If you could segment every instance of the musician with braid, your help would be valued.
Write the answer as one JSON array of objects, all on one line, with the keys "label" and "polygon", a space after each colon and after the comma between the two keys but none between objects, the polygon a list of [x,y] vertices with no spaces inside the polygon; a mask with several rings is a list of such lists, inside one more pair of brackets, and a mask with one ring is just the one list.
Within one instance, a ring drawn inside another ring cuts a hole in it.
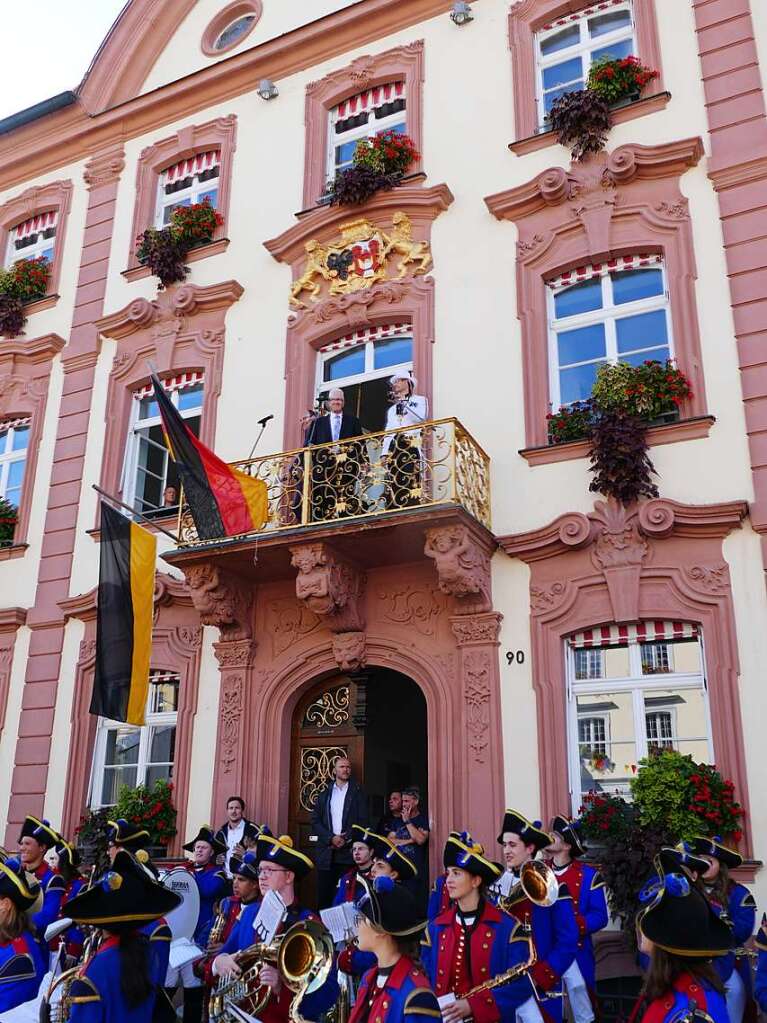
[{"label": "musician with braid", "polygon": [[28,878],[20,862],[13,858],[6,858],[0,865],[0,1019],[5,1018],[5,1013],[36,998],[42,981],[48,967],[47,955],[36,938],[31,918],[32,910],[41,903],[42,892],[39,883]]},{"label": "musician with braid", "polygon": [[721,1023],[729,1022],[723,983],[710,961],[728,955],[732,946],[732,938],[729,928],[716,914],[704,895],[692,884],[688,875],[669,868],[669,861],[658,856],[655,861],[659,884],[644,891],[649,901],[638,917],[640,948],[649,958],[649,966],[643,990],[643,998],[647,1004],[641,1023],[695,1023],[696,1018]]},{"label": "musician with braid", "polygon": [[[517,1023],[562,1022],[562,978],[575,959],[579,933],[574,914],[573,901],[566,884],[560,884],[557,898],[552,905],[541,905],[531,902],[518,884],[514,887],[504,906],[531,934],[536,950],[537,960],[531,972],[534,993],[516,1012]],[[508,809],[505,813],[498,840],[503,847],[506,867],[514,879],[519,876],[522,868],[544,849],[551,845],[552,837],[543,830],[539,821],[531,822],[516,810]]]},{"label": "musician with braid", "polygon": [[[743,858],[738,852],[725,846],[717,835],[713,838],[699,836],[683,844],[683,848],[706,861],[709,868],[700,876],[705,893],[714,910],[731,929],[734,947],[743,946],[754,933],[756,921],[756,903],[749,889],[731,879],[729,872],[742,864]],[[738,959],[732,951],[727,957],[717,957],[715,966],[725,986],[730,1023],[742,1023],[747,1004],[752,997],[752,983],[750,967],[747,959]]]},{"label": "musician with braid", "polygon": [[66,888],[65,880],[54,871],[45,859],[46,853],[59,842],[60,837],[47,821],[28,815],[23,824],[19,838],[20,853],[19,858],[28,878],[39,883],[43,893],[42,907],[34,914],[33,923],[41,940],[47,927],[58,919]]},{"label": "musician with braid", "polygon": [[596,966],[592,936],[607,926],[609,916],[605,885],[597,869],[578,859],[587,851],[581,837],[580,822],[564,815],[556,815],[551,822],[551,830],[554,840],[547,850],[551,860],[551,864],[558,881],[565,884],[573,900],[574,911],[579,937],[575,959],[563,976],[574,1023],[592,1023],[595,1017],[596,995]]},{"label": "musician with braid", "polygon": [[467,832],[452,832],[443,851],[443,862],[446,869],[445,886],[452,904],[429,922],[421,948],[421,960],[437,997],[454,996],[454,1000],[442,1006],[444,1023],[456,1023],[470,1017],[477,1023],[497,1023],[501,1020],[511,1020],[519,1007],[529,999],[531,992],[530,980],[524,975],[491,989],[472,992],[513,968],[520,968],[530,958],[530,943],[520,923],[487,900],[487,888],[501,875],[501,868],[482,856],[482,847],[474,843]]},{"label": "musician with braid", "polygon": [[[295,893],[295,881],[306,876],[315,867],[311,860],[294,847],[291,837],[262,834],[257,838],[255,852],[246,854],[244,861],[254,855],[258,865],[258,878],[261,897],[273,890],[282,898],[288,913],[276,933],[281,934],[300,921],[319,920],[316,914],[300,906]],[[236,927],[213,963],[213,973],[219,977],[230,975],[239,976],[243,972],[235,957],[236,953],[247,948],[257,940],[254,925],[261,903],[258,899],[244,909]],[[287,1023],[293,994],[284,982],[275,966],[268,964],[262,967],[259,976],[261,986],[271,989],[271,997],[259,1017],[262,1023]],[[298,1010],[305,1019],[317,1019],[334,1005],[338,996],[338,986],[335,970],[332,970],[324,984],[301,1000]]]}]

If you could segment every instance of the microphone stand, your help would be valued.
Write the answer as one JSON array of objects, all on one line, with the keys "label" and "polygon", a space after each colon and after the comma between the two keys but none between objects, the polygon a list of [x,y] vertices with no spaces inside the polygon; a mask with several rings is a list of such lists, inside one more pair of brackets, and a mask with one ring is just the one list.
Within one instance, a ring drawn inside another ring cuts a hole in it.
[{"label": "microphone stand", "polygon": [[273,413],[257,421],[261,428],[249,455],[249,460],[253,458],[256,449],[259,443],[269,421],[274,418]]}]

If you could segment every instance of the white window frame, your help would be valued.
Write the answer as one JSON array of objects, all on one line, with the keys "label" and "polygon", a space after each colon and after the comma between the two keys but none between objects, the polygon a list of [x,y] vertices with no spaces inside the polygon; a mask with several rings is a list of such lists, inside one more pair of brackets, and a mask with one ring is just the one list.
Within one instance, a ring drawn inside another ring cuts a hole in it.
[{"label": "white window frame", "polygon": [[[150,741],[153,729],[172,726],[178,731],[178,710],[170,712],[152,713],[151,706],[153,694],[151,681],[144,726],[134,726],[102,717],[98,719],[91,776],[91,792],[89,803],[91,809],[96,810],[106,806],[115,805],[102,802],[105,775],[107,767],[105,763],[108,735],[111,730],[127,730],[139,733],[139,753],[136,768],[136,785],[145,784],[147,769],[158,764],[149,759]],[[174,759],[170,766],[169,779],[173,779],[176,766],[174,743]],[[180,682],[178,702],[180,702]]]},{"label": "white window frame", "polygon": [[[652,650],[652,656],[647,659],[653,662],[652,667],[657,667],[658,653],[658,648],[663,646],[666,650],[666,659],[670,665],[673,665],[673,644],[669,642],[658,641],[641,644],[648,649],[641,652],[649,654]],[[674,673],[670,671],[648,671],[643,673],[648,677],[663,674]],[[644,658],[642,664],[644,671]]]},{"label": "white window frame", "polygon": [[[610,757],[610,723],[609,716],[596,712],[588,710],[584,710],[577,713],[577,728],[579,752],[580,758],[580,748],[581,744],[589,746],[590,749],[600,746],[604,747],[600,754]],[[590,723],[598,721],[602,723],[604,738],[603,740],[595,740],[591,738],[588,743],[582,741],[580,737],[580,726],[586,722]]]},{"label": "white window frame", "polygon": [[200,183],[199,178],[200,172],[195,172],[191,177],[192,181],[186,188],[180,189],[170,194],[165,193],[165,172],[159,173],[157,187],[154,225],[158,230],[168,225],[164,218],[166,210],[173,209],[189,200],[188,206],[202,201],[200,197],[216,188],[216,204],[211,203],[213,209],[218,209],[221,191],[221,162],[214,166],[219,173]]},{"label": "white window frame", "polygon": [[[578,815],[582,804],[581,779],[581,765],[578,724],[579,717],[593,717],[597,715],[585,709],[579,713],[577,698],[587,696],[605,698],[614,694],[627,693],[632,694],[633,726],[633,738],[638,762],[648,756],[649,748],[645,715],[676,708],[669,704],[645,705],[645,693],[668,689],[701,691],[704,703],[706,736],[685,736],[684,743],[707,742],[709,763],[715,763],[708,688],[706,679],[705,650],[702,633],[699,633],[701,668],[699,672],[680,672],[657,675],[642,675],[640,640],[627,643],[629,654],[629,674],[624,677],[575,681],[574,649],[565,642],[565,659],[567,678],[567,728],[569,784],[573,814]],[[674,740],[678,747],[678,732],[674,722]]]},{"label": "white window frame", "polygon": [[[675,353],[667,274],[664,261],[650,267],[639,267],[613,271],[615,275],[645,270],[660,270],[662,275],[662,290],[658,295],[625,303],[615,304],[613,299],[611,273],[603,274],[600,279],[602,291],[602,308],[559,319],[555,315],[555,297],[582,282],[576,281],[554,289],[545,285],[547,293],[549,386],[551,409],[556,411],[563,407],[560,396],[560,370],[586,365],[617,364],[620,360],[617,348],[617,322],[624,318],[650,312],[665,311],[669,358],[674,359]],[[558,360],[557,332],[589,326],[604,323],[606,358],[586,359],[560,367]],[[656,348],[640,349],[631,355],[645,353],[648,359],[658,358]]]},{"label": "white window frame", "polygon": [[[587,673],[584,679],[578,679],[578,681],[586,681],[591,679],[602,678],[602,673],[604,666],[603,648],[595,647],[597,648],[583,648],[573,651],[574,659],[574,678],[576,678],[575,663],[581,653],[586,654],[587,666]],[[598,667],[598,674],[593,674],[594,666]]]},{"label": "white window frame", "polygon": [[[572,81],[573,91],[579,88],[584,88],[591,63],[589,52],[630,39],[632,43],[631,52],[636,56],[636,30],[635,17],[631,0],[626,0],[605,12],[593,12],[597,15],[627,9],[631,15],[630,25],[600,36],[592,40],[588,33],[588,16],[581,16],[577,22],[580,32],[579,42],[544,57],[541,51],[541,43],[563,31],[569,26],[557,26],[537,32],[535,38],[536,72],[536,104],[539,130],[548,130],[544,105],[543,73],[547,68],[580,56],[582,60],[583,77]],[[584,2],[583,7],[589,7],[588,3]]]},{"label": "white window frame", "polygon": [[328,149],[326,160],[326,177],[328,181],[333,181],[338,170],[346,168],[336,166],[335,157],[336,148],[347,143],[364,139],[372,139],[383,132],[404,122],[406,133],[408,112],[407,105],[407,99],[404,94],[401,99],[405,99],[405,108],[397,112],[381,118],[376,118],[374,108],[370,107],[367,112],[368,116],[367,123],[363,123],[338,135],[335,131],[335,126],[339,119],[347,119],[338,117],[338,104],[329,112]]},{"label": "white window frame", "polygon": [[[661,749],[677,749],[678,745],[676,707],[669,705],[665,706],[661,704],[648,707],[645,704],[645,734],[648,749],[657,747]],[[670,723],[670,736],[666,737],[664,736],[657,739],[649,737],[649,719],[661,715],[667,715]],[[667,746],[663,744],[671,743]]]},{"label": "white window frame", "polygon": [[[406,373],[414,369],[412,360],[378,369],[374,368],[374,349],[376,343],[394,340],[409,340],[414,349],[415,342],[414,333],[410,332],[373,338],[342,350],[323,352],[318,353],[316,376],[316,394],[325,393],[332,389],[348,387],[400,373]],[[324,381],[324,367],[327,362],[338,356],[352,351],[365,344],[365,367],[362,373],[354,374],[339,379]]]},{"label": "white window frame", "polygon": [[[6,498],[11,465],[20,462],[26,463],[29,446],[29,438],[31,434],[31,425],[27,424],[21,427],[11,427],[7,430],[0,432],[0,497]],[[28,442],[24,448],[17,450],[13,450],[13,442],[17,432],[22,429],[27,431]],[[26,468],[25,464],[22,477],[18,508],[20,507],[23,490],[25,484]]]},{"label": "white window frame", "polygon": [[[139,419],[141,400],[133,396],[126,444],[122,482],[121,487],[124,503],[133,506],[137,499],[137,479],[140,444],[139,436],[140,432],[162,424],[160,415],[144,419]],[[200,403],[198,407],[179,411],[182,418],[187,419],[199,416],[201,421],[205,398],[204,383],[193,385],[200,388]],[[166,392],[174,405],[178,407],[179,394],[191,388],[177,388]],[[166,448],[163,465],[163,491],[167,484],[168,468],[168,453]],[[148,511],[145,506],[140,509],[144,514]]]},{"label": "white window frame", "polygon": [[14,263],[23,259],[35,259],[50,251],[50,255],[46,257],[50,266],[52,266],[55,258],[58,224],[54,228],[54,234],[48,239],[43,238],[44,231],[38,231],[36,242],[17,250],[15,243],[15,233],[17,225],[9,231],[4,267],[8,269],[12,267]]}]

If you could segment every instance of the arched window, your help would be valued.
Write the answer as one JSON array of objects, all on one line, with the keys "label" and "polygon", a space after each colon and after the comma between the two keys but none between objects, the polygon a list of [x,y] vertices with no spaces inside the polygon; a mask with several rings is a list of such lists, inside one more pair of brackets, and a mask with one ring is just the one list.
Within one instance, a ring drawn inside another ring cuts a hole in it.
[{"label": "arched window", "polygon": [[585,792],[596,791],[630,797],[630,782],[642,759],[666,748],[692,755],[697,762],[714,762],[701,631],[696,624],[670,621],[652,621],[623,626],[609,626],[581,631],[568,637],[566,647],[570,781],[573,810],[577,815]]}]

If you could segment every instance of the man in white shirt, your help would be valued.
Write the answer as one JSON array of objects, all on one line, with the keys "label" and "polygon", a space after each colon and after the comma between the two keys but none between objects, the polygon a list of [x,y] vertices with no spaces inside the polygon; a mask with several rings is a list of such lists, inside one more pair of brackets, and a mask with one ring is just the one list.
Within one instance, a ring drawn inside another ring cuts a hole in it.
[{"label": "man in white shirt", "polygon": [[365,828],[368,816],[367,799],[359,784],[351,780],[352,766],[348,758],[342,756],[335,759],[330,783],[318,796],[312,815],[312,842],[316,842],[316,849],[313,855],[318,871],[318,908],[324,908],[332,904],[339,879],[353,864],[351,849],[351,828],[355,824]]},{"label": "man in white shirt", "polygon": [[241,859],[248,845],[255,841],[262,828],[244,817],[245,804],[241,796],[236,795],[228,798],[226,806],[227,820],[221,827],[216,835],[216,839],[227,847],[224,864],[227,876],[231,877],[230,860],[233,855]]}]

